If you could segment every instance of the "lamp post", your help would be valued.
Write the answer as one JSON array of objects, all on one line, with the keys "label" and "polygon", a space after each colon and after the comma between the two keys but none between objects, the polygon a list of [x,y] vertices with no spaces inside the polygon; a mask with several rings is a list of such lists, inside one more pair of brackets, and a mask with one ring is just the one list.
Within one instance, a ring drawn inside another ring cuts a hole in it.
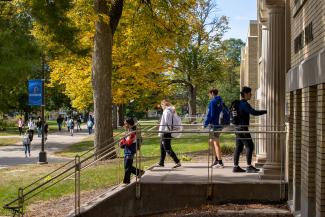
[{"label": "lamp post", "polygon": [[39,159],[38,163],[41,164],[47,164],[47,154],[45,151],[44,145],[45,145],[44,131],[45,121],[44,115],[45,103],[45,87],[44,89],[45,81],[45,59],[43,54],[42,57],[42,73],[43,77],[42,82],[42,97],[41,114],[41,127],[42,131],[41,150],[39,154]]}]

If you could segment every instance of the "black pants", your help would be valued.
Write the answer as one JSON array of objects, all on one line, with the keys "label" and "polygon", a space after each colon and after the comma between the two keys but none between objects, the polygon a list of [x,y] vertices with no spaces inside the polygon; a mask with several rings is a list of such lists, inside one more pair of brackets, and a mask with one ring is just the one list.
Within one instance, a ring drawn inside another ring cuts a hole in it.
[{"label": "black pants", "polygon": [[[244,146],[245,146],[246,150],[246,155],[247,165],[251,165],[252,160],[252,156],[254,149],[254,144],[252,139],[250,133],[237,133],[236,136],[236,148],[234,154],[234,165],[237,166],[239,165],[239,158]],[[246,130],[247,129],[243,130],[246,131]],[[248,129],[247,130],[248,132]]]},{"label": "black pants", "polygon": [[19,127],[19,132],[21,136],[23,132],[23,131],[22,127]]},{"label": "black pants", "polygon": [[133,156],[125,156],[124,159],[124,163],[125,173],[123,183],[130,183],[130,181],[131,173],[135,175],[139,175],[142,171],[138,169],[133,166]]},{"label": "black pants", "polygon": [[164,133],[162,139],[161,138],[160,149],[161,153],[159,165],[164,165],[164,162],[166,157],[166,153],[168,153],[172,159],[173,159],[175,163],[179,163],[180,161],[177,157],[173,150],[172,151],[171,142],[171,133]]}]

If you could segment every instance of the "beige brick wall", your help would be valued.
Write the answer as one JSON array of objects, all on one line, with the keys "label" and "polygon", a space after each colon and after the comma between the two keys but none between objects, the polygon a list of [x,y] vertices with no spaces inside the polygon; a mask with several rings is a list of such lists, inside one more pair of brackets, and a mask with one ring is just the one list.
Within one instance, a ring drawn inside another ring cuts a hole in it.
[{"label": "beige brick wall", "polygon": [[[291,67],[294,67],[300,63],[300,62],[318,52],[325,47],[325,24],[324,26],[325,18],[325,0],[307,0],[301,9],[296,15],[295,17],[291,16]],[[294,40],[304,29],[311,21],[313,24],[313,32],[314,40],[306,46],[296,54],[294,50]],[[293,5],[294,0],[292,0],[290,6],[292,15],[293,13]]]},{"label": "beige brick wall", "polygon": [[301,139],[302,123],[302,119],[301,115],[302,111],[302,105],[301,90],[297,90],[293,92],[293,126],[292,130],[293,136],[293,204],[294,210],[300,210],[301,194]]},{"label": "beige brick wall", "polygon": [[317,97],[317,89],[316,86],[308,87],[302,90],[302,128],[301,161],[301,178],[302,180],[301,185],[302,189],[301,196],[301,216],[306,217],[315,216],[315,209],[316,195],[315,191],[316,153],[317,132],[316,129],[316,119]]},{"label": "beige brick wall", "polygon": [[287,118],[288,123],[287,127],[289,128],[288,131],[287,137],[286,160],[286,175],[288,183],[288,200],[292,200],[293,198],[293,149],[293,130],[294,110],[294,93],[289,91],[286,95],[286,100],[288,103],[288,114]]},{"label": "beige brick wall", "polygon": [[325,84],[320,84],[319,86],[318,84],[317,99],[317,158],[316,156],[317,161],[316,168],[316,217],[321,217],[325,216]]}]

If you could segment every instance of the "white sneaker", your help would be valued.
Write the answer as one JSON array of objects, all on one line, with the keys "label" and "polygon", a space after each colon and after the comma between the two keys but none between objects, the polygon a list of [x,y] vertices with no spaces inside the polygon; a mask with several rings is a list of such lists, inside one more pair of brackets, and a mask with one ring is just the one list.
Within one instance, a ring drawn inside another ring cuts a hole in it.
[{"label": "white sneaker", "polygon": [[224,164],[222,164],[224,163],[220,164],[219,163],[213,166],[215,168],[224,168]]},{"label": "white sneaker", "polygon": [[176,165],[171,168],[177,168],[181,166],[180,162],[179,164],[178,162]]}]

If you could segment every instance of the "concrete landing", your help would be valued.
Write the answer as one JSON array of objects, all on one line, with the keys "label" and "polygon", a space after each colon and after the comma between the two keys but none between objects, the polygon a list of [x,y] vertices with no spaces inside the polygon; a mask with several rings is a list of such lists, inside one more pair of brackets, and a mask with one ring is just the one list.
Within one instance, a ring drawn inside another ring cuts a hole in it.
[{"label": "concrete landing", "polygon": [[[142,177],[141,182],[144,183],[203,183],[201,184],[208,183],[208,168],[206,163],[187,163],[176,169],[172,169],[173,164],[166,164],[165,167],[157,167],[155,166],[150,169],[146,171],[145,175]],[[212,168],[212,183],[234,183],[232,184],[240,183],[256,183],[260,184],[263,183],[267,183],[280,184],[280,180],[260,180],[258,173],[232,173],[232,163],[226,162],[224,168]],[[209,169],[211,170],[211,166]],[[245,169],[245,167],[242,168]]]},{"label": "concrete landing", "polygon": [[281,194],[285,189],[285,185],[279,181],[271,180],[260,180],[258,174],[236,173],[232,173],[232,168],[231,163],[226,163],[224,169],[213,169],[213,180],[211,184],[208,180],[208,169],[206,163],[187,163],[176,169],[172,169],[173,164],[168,164],[164,167],[153,167],[148,170],[141,179],[138,186],[140,190],[140,197],[136,199],[136,184],[134,181],[126,187],[116,187],[113,191],[109,191],[83,206],[81,214],[82,217],[121,216],[142,216],[164,212],[189,207],[198,207],[204,204],[213,203],[261,201],[268,201],[272,202],[281,200]]}]

